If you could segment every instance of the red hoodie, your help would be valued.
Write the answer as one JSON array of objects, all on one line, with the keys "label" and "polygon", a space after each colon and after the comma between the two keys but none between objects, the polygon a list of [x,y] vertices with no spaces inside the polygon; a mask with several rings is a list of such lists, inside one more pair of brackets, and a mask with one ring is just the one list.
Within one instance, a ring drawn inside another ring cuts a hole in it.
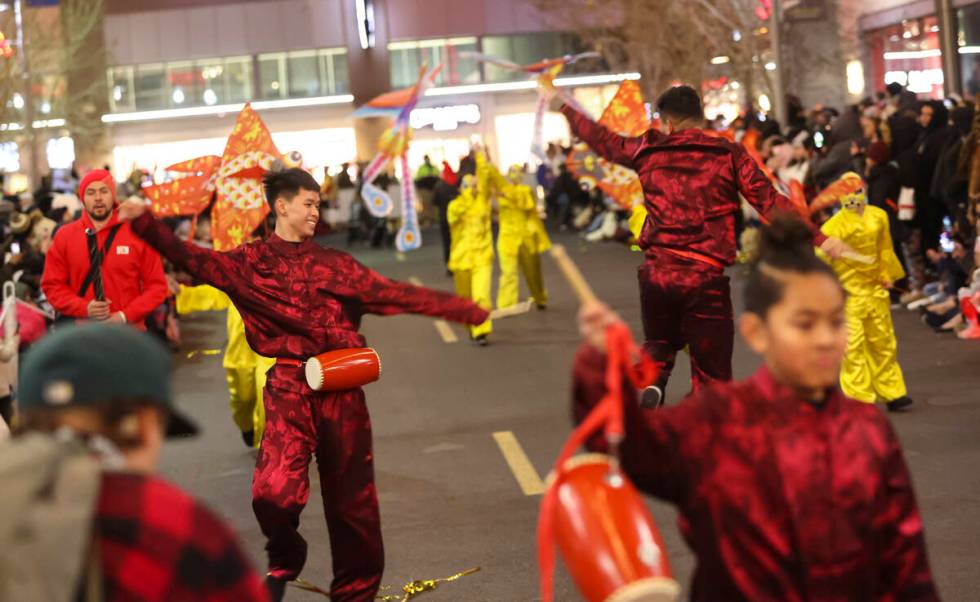
[{"label": "red hoodie", "polygon": [[[127,322],[140,329],[144,329],[143,320],[166,299],[168,289],[159,254],[133,233],[130,224],[122,223],[102,261],[102,276],[104,292],[112,313],[123,312]],[[84,212],[81,218],[57,230],[46,258],[41,287],[51,305],[62,315],[78,318],[87,318],[87,304],[94,299],[94,286],[89,286],[83,298],[77,295],[90,266],[88,248],[85,231],[94,227],[89,216]],[[110,230],[119,222],[115,210],[109,221],[97,234],[98,246],[103,249]]]}]

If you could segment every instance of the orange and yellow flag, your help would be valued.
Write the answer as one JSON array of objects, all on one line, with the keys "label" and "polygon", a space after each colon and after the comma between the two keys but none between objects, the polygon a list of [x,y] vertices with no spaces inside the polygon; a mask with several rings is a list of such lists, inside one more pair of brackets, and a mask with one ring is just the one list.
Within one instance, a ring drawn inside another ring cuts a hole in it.
[{"label": "orange and yellow flag", "polygon": [[[577,145],[568,156],[567,163],[570,170],[577,178],[586,180],[597,187],[623,207],[629,209],[643,201],[643,192],[641,184],[636,173],[629,169],[607,161],[597,155],[584,144]],[[621,83],[617,92],[604,111],[598,122],[612,131],[625,136],[640,136],[651,127],[646,111],[640,87],[635,81],[628,80]]]}]

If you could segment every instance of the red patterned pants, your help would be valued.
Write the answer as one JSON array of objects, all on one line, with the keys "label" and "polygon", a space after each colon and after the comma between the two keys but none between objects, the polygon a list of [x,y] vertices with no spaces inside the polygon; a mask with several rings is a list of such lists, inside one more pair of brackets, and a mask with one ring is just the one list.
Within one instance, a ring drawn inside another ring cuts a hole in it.
[{"label": "red patterned pants", "polygon": [[271,371],[264,393],[266,426],[253,477],[253,509],[267,541],[270,575],[290,581],[299,575],[306,560],[307,544],[297,530],[301,513],[309,498],[308,468],[312,457],[316,458],[322,498],[330,540],[333,569],[330,598],[335,601],[367,601],[373,599],[379,588],[384,566],[384,557],[378,505],[374,480],[371,425],[362,389],[340,392],[313,392],[299,374],[287,379],[284,373],[294,372],[277,365]]},{"label": "red patterned pants", "polygon": [[697,260],[683,258],[661,251],[649,255],[638,271],[645,351],[661,365],[661,371],[657,384],[664,390],[674,365],[677,352],[688,346],[691,360],[692,385],[695,389],[714,380],[730,381],[732,377],[732,362],[734,327],[729,279],[722,270]]}]

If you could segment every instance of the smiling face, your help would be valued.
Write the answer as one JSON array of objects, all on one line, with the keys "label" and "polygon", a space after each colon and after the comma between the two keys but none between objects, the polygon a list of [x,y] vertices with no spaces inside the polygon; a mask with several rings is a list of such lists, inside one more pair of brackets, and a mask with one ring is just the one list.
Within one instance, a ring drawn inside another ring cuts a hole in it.
[{"label": "smiling face", "polygon": [[277,231],[286,241],[298,242],[314,236],[316,226],[320,218],[320,197],[319,192],[301,188],[290,200],[280,196],[275,202],[277,222]]}]

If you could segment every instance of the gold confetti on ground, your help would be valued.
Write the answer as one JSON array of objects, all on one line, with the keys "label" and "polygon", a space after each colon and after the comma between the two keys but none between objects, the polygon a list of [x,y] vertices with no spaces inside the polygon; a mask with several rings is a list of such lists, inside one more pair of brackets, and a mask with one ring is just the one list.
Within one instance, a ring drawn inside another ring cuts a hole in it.
[{"label": "gold confetti on ground", "polygon": [[[480,571],[480,567],[475,567],[442,579],[418,580],[407,583],[402,588],[402,594],[392,595],[378,595],[375,599],[384,602],[405,602],[425,592],[435,590],[439,584],[453,581]],[[311,582],[298,578],[288,583],[294,587],[329,597],[329,592],[322,589]],[[382,590],[390,590],[391,586],[385,586]]]},{"label": "gold confetti on ground", "polygon": [[207,356],[212,356],[220,354],[223,351],[220,349],[202,349],[200,350],[194,350],[187,353],[186,358],[191,359],[198,355]]}]

